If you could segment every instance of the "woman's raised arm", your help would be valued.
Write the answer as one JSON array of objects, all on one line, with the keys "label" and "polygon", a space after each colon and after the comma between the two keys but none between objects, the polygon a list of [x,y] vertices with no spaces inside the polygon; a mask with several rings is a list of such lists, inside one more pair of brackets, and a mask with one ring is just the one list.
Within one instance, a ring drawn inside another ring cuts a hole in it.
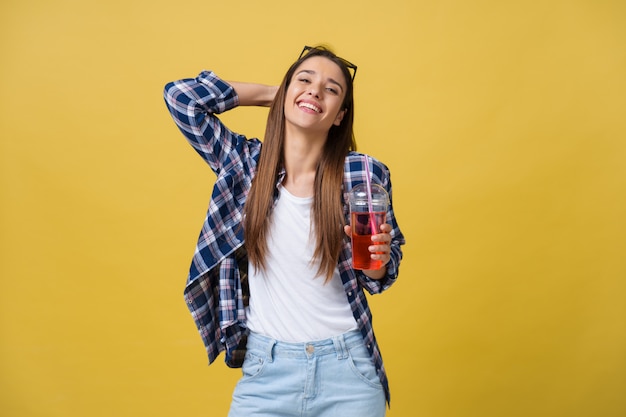
[{"label": "woman's raised arm", "polygon": [[234,89],[238,96],[240,106],[258,106],[269,107],[273,100],[278,89],[278,86],[271,86],[255,83],[239,82],[227,81]]}]

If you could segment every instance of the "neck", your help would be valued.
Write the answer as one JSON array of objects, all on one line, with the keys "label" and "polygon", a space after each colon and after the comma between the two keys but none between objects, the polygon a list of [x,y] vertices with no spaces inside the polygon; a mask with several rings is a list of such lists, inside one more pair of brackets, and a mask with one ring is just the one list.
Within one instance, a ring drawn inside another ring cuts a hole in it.
[{"label": "neck", "polygon": [[326,139],[326,135],[317,135],[305,134],[301,132],[286,131],[285,135],[284,150],[284,160],[286,175],[282,185],[291,193],[297,196],[304,197],[311,197],[314,193],[314,184],[317,167]]}]

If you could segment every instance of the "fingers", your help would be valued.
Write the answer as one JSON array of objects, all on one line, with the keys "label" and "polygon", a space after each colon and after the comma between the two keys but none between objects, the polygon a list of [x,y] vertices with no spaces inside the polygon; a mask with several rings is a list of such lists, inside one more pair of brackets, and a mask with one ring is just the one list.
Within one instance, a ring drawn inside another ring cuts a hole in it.
[{"label": "fingers", "polygon": [[391,237],[390,233],[392,229],[390,225],[385,223],[380,226],[381,233],[372,236],[372,241],[378,244],[389,244],[391,241]]},{"label": "fingers", "polygon": [[[374,260],[381,260],[384,266],[389,262],[391,258],[390,254],[391,250],[390,245],[392,240],[390,233],[392,229],[391,225],[385,223],[380,226],[381,233],[371,236],[372,244],[368,248],[371,254],[371,258]],[[351,237],[351,227],[347,224],[344,228],[345,234],[349,237]]]},{"label": "fingers", "polygon": [[373,244],[368,248],[371,253],[371,258],[375,260],[381,260],[383,264],[387,264],[390,260],[390,255],[391,247],[390,249],[391,237],[390,233],[392,229],[390,225],[385,223],[380,226],[381,233],[372,236],[372,240]]}]

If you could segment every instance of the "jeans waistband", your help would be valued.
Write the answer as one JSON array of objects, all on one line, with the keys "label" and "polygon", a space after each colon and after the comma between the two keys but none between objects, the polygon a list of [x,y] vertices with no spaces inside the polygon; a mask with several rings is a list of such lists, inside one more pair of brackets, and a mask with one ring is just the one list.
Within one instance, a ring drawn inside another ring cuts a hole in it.
[{"label": "jeans waistband", "polygon": [[363,339],[359,330],[353,330],[343,334],[326,339],[316,341],[295,343],[278,341],[269,337],[252,332],[248,335],[247,346],[248,349],[258,349],[266,352],[270,362],[275,357],[307,358],[331,354],[336,354],[339,359],[343,359],[347,358],[349,350],[359,346],[363,346]]}]

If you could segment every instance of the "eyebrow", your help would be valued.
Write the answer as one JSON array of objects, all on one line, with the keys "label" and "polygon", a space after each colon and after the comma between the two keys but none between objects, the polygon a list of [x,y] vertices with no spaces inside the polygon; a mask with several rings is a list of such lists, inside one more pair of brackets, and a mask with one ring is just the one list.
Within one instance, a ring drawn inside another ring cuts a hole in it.
[{"label": "eyebrow", "polygon": [[[332,78],[328,78],[328,81],[331,83],[337,85],[340,89],[341,87],[342,93],[344,90],[344,88],[339,82]],[[304,69],[295,74],[297,75],[296,76],[302,73],[312,74],[316,74],[317,73],[313,70],[310,70]]]}]

